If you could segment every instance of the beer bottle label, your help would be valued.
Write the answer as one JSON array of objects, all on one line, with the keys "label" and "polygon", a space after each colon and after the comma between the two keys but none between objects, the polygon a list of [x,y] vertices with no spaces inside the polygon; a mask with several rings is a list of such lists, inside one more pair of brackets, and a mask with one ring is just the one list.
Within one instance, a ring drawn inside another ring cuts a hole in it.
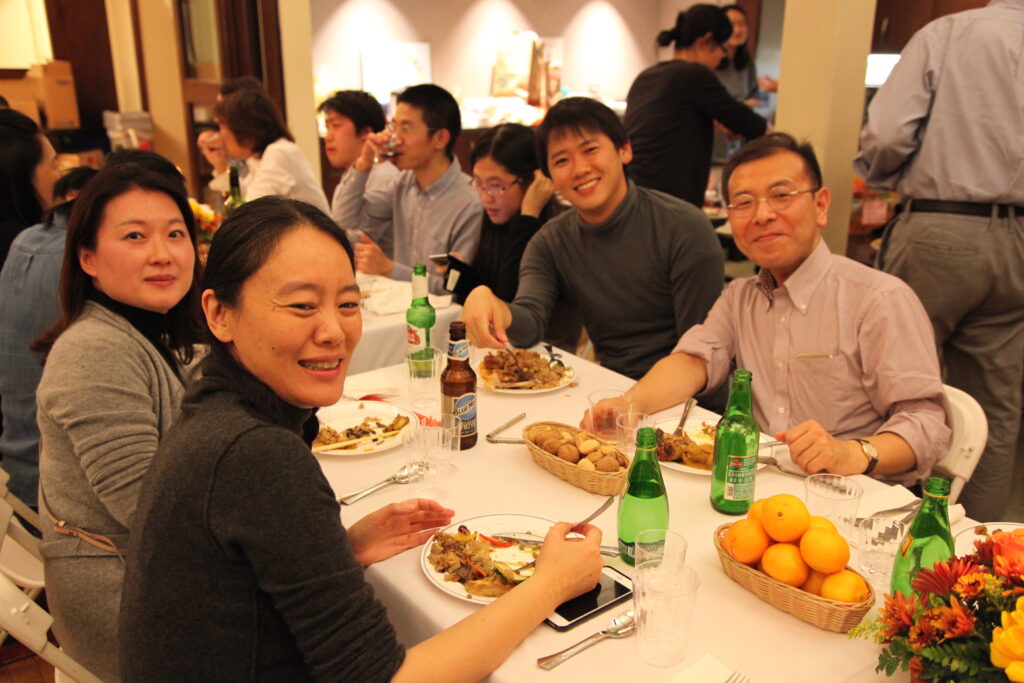
[{"label": "beer bottle label", "polygon": [[756,453],[748,456],[730,455],[727,466],[724,490],[724,499],[729,500],[740,501],[753,499],[756,469]]},{"label": "beer bottle label", "polygon": [[455,397],[442,395],[442,413],[452,415],[461,419],[461,437],[469,436],[477,433],[477,393],[471,392]]},{"label": "beer bottle label", "polygon": [[469,344],[467,340],[463,339],[461,340],[453,340],[449,342],[448,357],[453,360],[468,360],[469,356]]},{"label": "beer bottle label", "polygon": [[426,330],[407,324],[407,335],[408,347],[410,351],[419,351],[427,347]]}]

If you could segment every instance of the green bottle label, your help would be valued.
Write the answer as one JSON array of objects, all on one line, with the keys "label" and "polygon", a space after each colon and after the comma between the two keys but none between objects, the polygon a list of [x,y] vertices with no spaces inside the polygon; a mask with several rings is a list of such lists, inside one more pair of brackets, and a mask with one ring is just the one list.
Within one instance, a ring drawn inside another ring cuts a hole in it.
[{"label": "green bottle label", "polygon": [[754,496],[756,469],[756,454],[746,456],[730,455],[727,465],[724,493],[725,500],[740,501],[751,500]]}]

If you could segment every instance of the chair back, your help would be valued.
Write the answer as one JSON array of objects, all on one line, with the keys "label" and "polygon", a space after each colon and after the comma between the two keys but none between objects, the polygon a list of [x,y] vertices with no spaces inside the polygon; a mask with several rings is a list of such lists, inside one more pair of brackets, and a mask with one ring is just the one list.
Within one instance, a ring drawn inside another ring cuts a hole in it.
[{"label": "chair back", "polygon": [[[2,527],[8,539],[14,542],[0,544],[0,570],[13,580],[15,584],[30,592],[33,598],[44,586],[44,579],[42,558],[39,548],[39,539],[28,532],[16,517]],[[0,467],[0,499],[7,503],[22,518],[40,530],[38,517],[35,512],[10,492],[6,485],[10,475]]]},{"label": "chair back", "polygon": [[944,392],[948,402],[952,434],[950,447],[946,455],[935,465],[934,472],[952,480],[949,501],[950,505],[956,502],[965,484],[971,477],[984,451],[987,442],[988,432],[987,419],[981,406],[975,399],[962,390],[948,385],[944,385]]}]

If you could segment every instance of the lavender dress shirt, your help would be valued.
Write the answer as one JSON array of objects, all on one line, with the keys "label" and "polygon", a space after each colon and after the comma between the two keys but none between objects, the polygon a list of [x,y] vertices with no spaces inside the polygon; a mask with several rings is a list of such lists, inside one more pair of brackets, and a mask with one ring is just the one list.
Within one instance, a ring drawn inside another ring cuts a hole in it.
[{"label": "lavender dress shirt", "polygon": [[909,485],[927,477],[935,462],[947,452],[950,437],[934,336],[928,317],[914,292],[899,279],[829,252],[823,240],[781,287],[765,269],[760,276],[733,281],[715,304],[704,323],[691,328],[681,338],[674,350],[703,358],[708,372],[708,390],[726,383],[733,366],[752,370],[753,411],[763,432],[774,434],[813,418],[838,439],[862,438],[887,431],[904,438],[916,454],[916,469],[886,478]]}]

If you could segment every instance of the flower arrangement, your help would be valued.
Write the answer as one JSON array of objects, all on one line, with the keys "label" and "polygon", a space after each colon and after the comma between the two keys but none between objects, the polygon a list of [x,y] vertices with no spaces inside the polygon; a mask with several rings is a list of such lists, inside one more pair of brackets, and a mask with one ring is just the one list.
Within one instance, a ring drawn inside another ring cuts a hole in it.
[{"label": "flower arrangement", "polygon": [[910,672],[912,681],[957,681],[963,683],[1001,681],[1024,682],[1024,529],[988,534],[980,527],[985,539],[975,541],[975,553],[936,563],[932,568],[920,570],[911,583],[916,595],[887,594],[879,619],[858,625],[849,634],[871,637],[884,645],[876,670],[891,675],[898,669]]},{"label": "flower arrangement", "polygon": [[198,232],[197,239],[200,244],[209,244],[217,230],[218,230],[222,221],[222,216],[215,212],[209,205],[200,203],[194,199],[190,198],[189,202],[197,223]]}]

